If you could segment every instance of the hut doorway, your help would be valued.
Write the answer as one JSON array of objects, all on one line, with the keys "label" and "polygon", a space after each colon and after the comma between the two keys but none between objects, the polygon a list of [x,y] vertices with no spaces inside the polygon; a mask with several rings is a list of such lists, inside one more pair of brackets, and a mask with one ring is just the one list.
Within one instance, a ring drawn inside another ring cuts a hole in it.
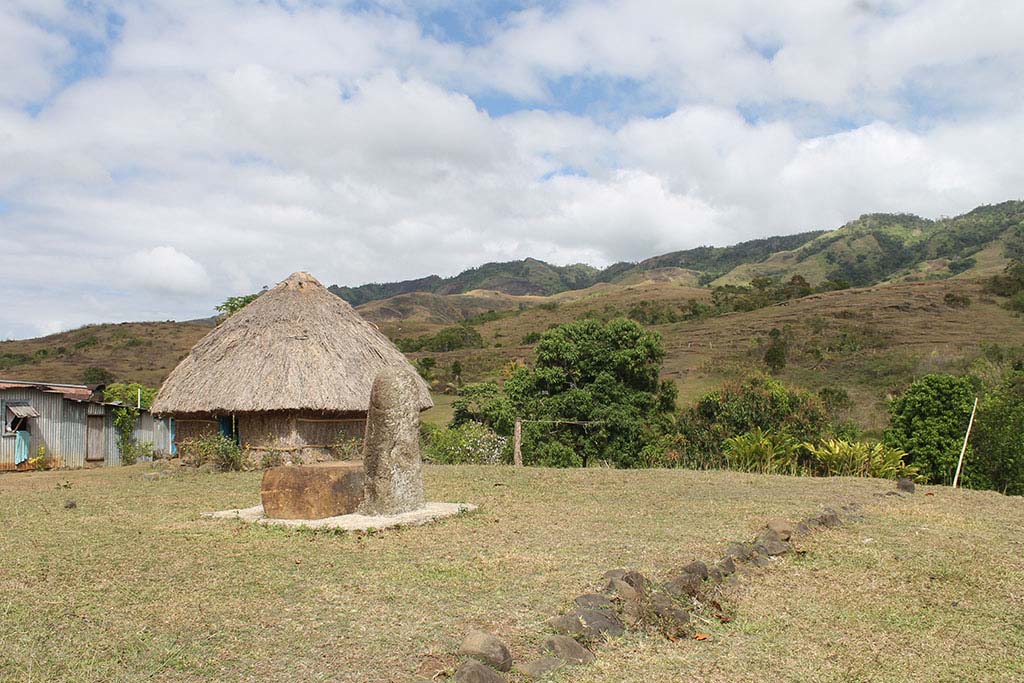
[{"label": "hut doorway", "polygon": [[102,415],[87,415],[86,461],[94,463],[104,461],[105,457],[105,446],[104,423],[105,417]]},{"label": "hut doorway", "polygon": [[237,422],[234,416],[220,416],[216,419],[218,420],[219,433],[223,436],[233,440],[236,444],[240,445],[240,437],[237,426]]}]

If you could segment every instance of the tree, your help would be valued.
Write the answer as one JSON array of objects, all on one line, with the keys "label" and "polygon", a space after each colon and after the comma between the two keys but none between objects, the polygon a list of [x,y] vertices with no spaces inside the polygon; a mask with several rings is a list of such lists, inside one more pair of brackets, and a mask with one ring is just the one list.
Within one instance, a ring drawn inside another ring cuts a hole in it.
[{"label": "tree", "polygon": [[641,465],[640,453],[646,443],[669,427],[677,393],[673,383],[660,380],[660,369],[665,353],[658,334],[646,331],[634,321],[619,318],[607,322],[585,319],[552,328],[544,333],[537,345],[535,368],[522,367],[514,371],[505,383],[504,392],[515,415],[536,421],[524,425],[524,453],[530,462],[558,466],[585,465],[597,459],[623,467]]},{"label": "tree", "polygon": [[780,332],[777,328],[773,328],[770,333],[771,340],[767,349],[764,355],[764,361],[773,374],[779,372],[784,369],[787,363],[787,343]]},{"label": "tree", "polygon": [[223,303],[214,308],[221,313],[221,320],[226,319],[246,306],[257,298],[263,291],[247,295],[237,296],[227,298]]},{"label": "tree", "polygon": [[885,442],[889,445],[906,451],[912,464],[917,466],[921,475],[930,483],[951,484],[973,403],[975,390],[971,379],[945,374],[929,374],[912,383],[909,388],[890,404],[891,425],[885,434]]},{"label": "tree", "polygon": [[88,385],[105,384],[112,381],[114,378],[113,373],[104,368],[98,367],[86,367],[82,373],[83,383]]},{"label": "tree", "polygon": [[764,432],[783,433],[802,442],[819,441],[829,430],[829,418],[819,397],[809,392],[787,387],[777,380],[766,376],[755,376],[742,383],[730,383],[715,391],[707,393],[678,417],[677,431],[686,438],[695,456],[704,457],[709,466],[720,463],[726,440],[758,429]]},{"label": "tree", "polygon": [[107,385],[104,389],[103,398],[106,403],[118,403],[135,408],[141,394],[141,409],[149,410],[157,392],[157,388],[137,383],[115,383]]},{"label": "tree", "polygon": [[972,454],[965,464],[964,483],[973,488],[989,488],[1013,495],[1024,495],[1024,372],[1017,372],[1012,374],[980,403],[971,439]]}]

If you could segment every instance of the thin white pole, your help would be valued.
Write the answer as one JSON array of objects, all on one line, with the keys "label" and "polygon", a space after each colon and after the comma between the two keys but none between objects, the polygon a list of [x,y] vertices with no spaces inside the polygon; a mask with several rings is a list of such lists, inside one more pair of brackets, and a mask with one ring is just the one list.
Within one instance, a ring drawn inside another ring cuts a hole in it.
[{"label": "thin white pole", "polygon": [[967,430],[964,439],[953,483],[954,490],[958,487],[958,483],[961,472],[964,457],[969,437],[972,427],[978,402],[978,398],[976,396],[974,403]]}]

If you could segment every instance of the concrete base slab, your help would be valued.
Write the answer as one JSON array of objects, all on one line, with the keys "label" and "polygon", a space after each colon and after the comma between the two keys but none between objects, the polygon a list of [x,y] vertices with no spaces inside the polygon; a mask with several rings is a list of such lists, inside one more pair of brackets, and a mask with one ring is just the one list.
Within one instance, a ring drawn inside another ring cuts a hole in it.
[{"label": "concrete base slab", "polygon": [[312,529],[335,529],[351,531],[363,531],[371,529],[383,529],[400,526],[418,526],[437,520],[477,510],[477,505],[462,503],[450,503],[428,502],[422,508],[409,512],[393,515],[372,516],[355,513],[312,520],[290,519],[271,519],[266,517],[262,505],[241,509],[202,513],[203,517],[222,519],[237,519],[251,523],[287,527],[302,527]]}]

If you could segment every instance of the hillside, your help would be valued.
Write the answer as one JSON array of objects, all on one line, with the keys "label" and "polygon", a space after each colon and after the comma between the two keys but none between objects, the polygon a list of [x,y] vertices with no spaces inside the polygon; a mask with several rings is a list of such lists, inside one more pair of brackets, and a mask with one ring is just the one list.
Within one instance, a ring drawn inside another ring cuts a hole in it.
[{"label": "hillside", "polygon": [[754,278],[767,276],[785,280],[798,274],[814,285],[828,279],[856,286],[863,286],[896,279],[923,279],[954,276],[971,277],[993,274],[1003,267],[1011,255],[1024,256],[1024,201],[1011,201],[996,205],[980,207],[961,216],[933,221],[907,214],[868,214],[833,231],[822,234],[796,249],[781,250],[761,262],[746,262],[714,281],[712,285],[745,284]]},{"label": "hillside", "polygon": [[489,290],[511,295],[545,296],[588,288],[600,283],[629,283],[643,280],[649,271],[676,272],[690,283],[721,285],[744,285],[758,277],[788,278],[798,274],[814,285],[830,280],[858,287],[898,279],[930,279],[955,276],[974,277],[995,273],[1006,264],[1009,253],[1024,257],[1024,201],[1008,201],[1000,204],[979,207],[961,216],[931,220],[908,214],[866,214],[835,230],[806,232],[751,240],[727,247],[704,246],[659,255],[636,263],[620,262],[600,270],[583,264],[557,266],[534,259],[486,264],[449,278],[433,276],[408,281],[347,287],[334,285],[329,289],[355,306],[414,292],[447,295]]},{"label": "hillside", "polygon": [[[350,289],[348,295],[366,298],[420,281],[439,291],[412,291],[364,302],[356,308],[393,340],[412,340],[461,323],[471,325],[482,337],[483,347],[409,354],[414,360],[428,356],[435,362],[431,377],[438,392],[453,389],[455,362],[462,382],[500,377],[509,363],[529,362],[536,338],[551,326],[584,317],[632,317],[662,334],[668,352],[663,374],[677,383],[684,402],[728,379],[763,367],[764,341],[773,328],[782,331],[791,348],[782,379],[814,389],[829,387],[845,390],[851,401],[841,409],[871,428],[883,424],[886,397],[917,375],[932,370],[964,371],[990,344],[1024,348],[1024,328],[1019,318],[982,291],[982,277],[1000,270],[1010,257],[1024,256],[1024,201],[978,208],[960,217],[931,221],[908,215],[869,214],[834,231],[755,240],[726,248],[703,248],[667,254],[635,264],[620,264],[604,271],[580,267],[556,268],[532,259],[510,264],[489,264],[446,280],[439,278]],[[92,325],[39,339],[0,342],[0,377],[80,383],[87,368],[101,368],[115,379],[157,385],[213,324],[213,320]],[[754,277],[770,276],[782,280],[798,274],[813,283],[837,277],[880,284],[815,294],[762,308],[707,317],[715,292],[699,284],[728,267],[712,284],[746,284]],[[456,291],[482,282],[494,286]]]}]

